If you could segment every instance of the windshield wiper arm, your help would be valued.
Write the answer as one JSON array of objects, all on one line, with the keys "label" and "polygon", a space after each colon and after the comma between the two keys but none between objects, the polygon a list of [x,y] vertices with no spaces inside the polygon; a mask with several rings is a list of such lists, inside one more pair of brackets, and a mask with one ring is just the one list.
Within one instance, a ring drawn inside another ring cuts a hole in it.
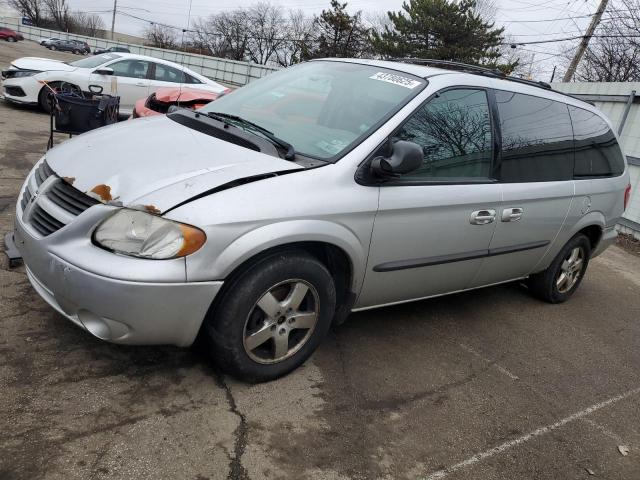
[{"label": "windshield wiper arm", "polygon": [[294,160],[296,156],[295,148],[291,144],[280,138],[274,135],[274,133],[267,129],[253,122],[236,115],[220,112],[206,112],[207,116],[216,120],[226,123],[227,120],[235,121],[256,131],[261,133],[275,144],[286,150],[285,159],[288,160]]}]

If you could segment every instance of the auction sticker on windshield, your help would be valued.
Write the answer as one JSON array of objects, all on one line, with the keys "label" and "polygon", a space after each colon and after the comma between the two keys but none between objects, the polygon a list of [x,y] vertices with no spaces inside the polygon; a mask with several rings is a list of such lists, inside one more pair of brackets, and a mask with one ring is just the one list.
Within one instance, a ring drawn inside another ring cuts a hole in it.
[{"label": "auction sticker on windshield", "polygon": [[377,72],[369,78],[390,83],[407,88],[412,89],[422,84],[421,82],[413,79],[396,74],[380,72]]}]

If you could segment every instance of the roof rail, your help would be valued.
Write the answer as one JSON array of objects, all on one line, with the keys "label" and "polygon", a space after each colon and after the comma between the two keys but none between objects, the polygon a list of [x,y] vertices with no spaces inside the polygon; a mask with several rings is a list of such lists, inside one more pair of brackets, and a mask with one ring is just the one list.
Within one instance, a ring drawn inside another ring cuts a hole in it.
[{"label": "roof rail", "polygon": [[515,82],[530,85],[548,90],[552,90],[551,85],[545,82],[525,79],[506,75],[498,69],[492,69],[485,67],[467,64],[459,62],[435,59],[411,58],[392,58],[391,61],[423,65],[428,65],[453,70],[458,70],[463,72],[481,75]]}]

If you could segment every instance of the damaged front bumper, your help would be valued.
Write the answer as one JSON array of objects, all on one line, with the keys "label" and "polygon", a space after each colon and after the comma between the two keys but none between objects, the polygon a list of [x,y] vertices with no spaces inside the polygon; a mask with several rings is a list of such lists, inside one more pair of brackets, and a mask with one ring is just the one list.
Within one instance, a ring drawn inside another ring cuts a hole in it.
[{"label": "damaged front bumper", "polygon": [[[14,241],[22,256],[30,282],[43,299],[59,312],[74,323],[100,339],[121,344],[171,344],[179,346],[189,346],[194,341],[209,307],[222,285],[222,281],[202,282],[171,281],[166,279],[162,282],[144,280],[140,275],[140,267],[161,268],[164,261],[144,260],[118,256],[94,246],[89,238],[68,241],[69,230],[76,230],[84,225],[95,224],[90,209],[76,219],[79,225],[72,224],[49,236],[40,238],[17,215],[14,236]],[[135,279],[127,279],[124,275],[128,270]],[[107,274],[97,273],[100,268]]]}]

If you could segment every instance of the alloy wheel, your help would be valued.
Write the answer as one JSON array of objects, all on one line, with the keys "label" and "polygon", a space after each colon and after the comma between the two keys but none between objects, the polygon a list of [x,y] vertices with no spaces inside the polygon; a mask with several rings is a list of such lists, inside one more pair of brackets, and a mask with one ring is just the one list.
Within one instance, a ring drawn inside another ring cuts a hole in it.
[{"label": "alloy wheel", "polygon": [[301,349],[311,336],[318,321],[320,305],[318,293],[312,285],[302,279],[291,279],[278,283],[262,294],[251,310],[245,323],[243,334],[243,342],[245,351],[252,360],[262,364],[269,364],[278,363],[292,356]]},{"label": "alloy wheel", "polygon": [[556,279],[556,287],[559,293],[567,293],[577,282],[581,275],[584,262],[584,254],[583,249],[579,247],[574,247],[569,253],[560,266],[560,270]]}]

